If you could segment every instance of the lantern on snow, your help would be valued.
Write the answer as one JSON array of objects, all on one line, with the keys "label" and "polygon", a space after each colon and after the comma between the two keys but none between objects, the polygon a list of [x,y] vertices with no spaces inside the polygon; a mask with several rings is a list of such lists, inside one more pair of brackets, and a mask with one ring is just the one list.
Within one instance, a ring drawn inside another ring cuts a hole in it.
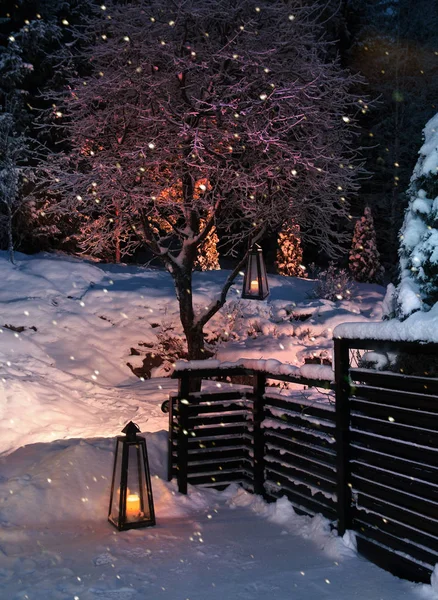
[{"label": "lantern on snow", "polygon": [[120,531],[135,528],[151,526],[155,525],[155,518],[151,483],[147,452],[146,441],[143,437],[139,437],[140,429],[135,423],[129,422],[122,431],[126,436],[117,436],[110,500],[108,520]]},{"label": "lantern on snow", "polygon": [[264,300],[269,294],[269,289],[265,265],[261,247],[255,243],[251,249],[248,256],[248,260],[244,276],[242,295],[242,298],[247,299]]}]

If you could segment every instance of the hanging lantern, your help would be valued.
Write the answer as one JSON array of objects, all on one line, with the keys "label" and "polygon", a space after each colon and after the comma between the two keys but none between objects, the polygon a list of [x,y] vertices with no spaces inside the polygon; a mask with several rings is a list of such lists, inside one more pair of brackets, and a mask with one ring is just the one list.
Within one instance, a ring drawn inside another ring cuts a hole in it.
[{"label": "hanging lantern", "polygon": [[247,265],[244,277],[242,296],[243,299],[247,299],[264,300],[269,294],[269,289],[265,265],[261,247],[256,244],[254,244],[249,253]]},{"label": "hanging lantern", "polygon": [[129,422],[122,431],[127,436],[117,436],[110,500],[108,520],[117,527],[119,531],[135,528],[151,526],[155,525],[155,518],[149,467],[147,453],[146,440],[136,435],[141,431],[135,423]]}]

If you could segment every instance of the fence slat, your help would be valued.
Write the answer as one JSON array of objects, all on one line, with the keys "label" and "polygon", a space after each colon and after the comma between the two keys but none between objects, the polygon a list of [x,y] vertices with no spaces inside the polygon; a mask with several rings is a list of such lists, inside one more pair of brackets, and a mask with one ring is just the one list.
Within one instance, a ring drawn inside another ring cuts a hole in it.
[{"label": "fence slat", "polygon": [[268,391],[265,395],[265,407],[271,407],[299,413],[308,416],[318,418],[335,423],[335,411],[334,406],[330,405],[325,406],[315,403],[312,405],[303,404],[292,397],[283,396],[282,398],[270,395]]},{"label": "fence slat", "polygon": [[252,467],[252,461],[247,458],[243,458],[236,460],[226,460],[221,457],[219,460],[209,461],[189,461],[190,475],[196,475],[211,471],[216,471],[220,473],[231,473],[239,472],[243,470],[248,471],[250,474]]},{"label": "fence slat", "polygon": [[241,447],[248,448],[251,446],[251,441],[249,437],[238,435],[230,436],[224,435],[226,436],[210,436],[212,437],[204,436],[190,437],[188,440],[188,445],[189,451],[195,451],[198,449],[215,448],[217,449],[226,447],[243,448]]},{"label": "fence slat", "polygon": [[384,532],[387,532],[401,539],[410,540],[414,543],[430,550],[438,556],[438,539],[429,532],[421,531],[413,527],[401,522],[372,512],[368,509],[362,510],[355,508],[353,509],[354,521],[356,523],[363,522],[370,526],[378,528]]},{"label": "fence slat", "polygon": [[391,390],[396,390],[424,394],[438,394],[438,380],[425,377],[410,376],[389,372],[382,372],[366,369],[352,368],[350,371],[350,376],[353,381],[366,383],[374,387],[387,388]]},{"label": "fence slat", "polygon": [[438,448],[438,432],[428,429],[421,428],[400,424],[396,422],[392,422],[357,414],[358,413],[351,413],[351,427],[358,430],[378,435],[389,440],[404,441],[410,443],[415,443],[416,441],[423,446],[434,448]]},{"label": "fence slat", "polygon": [[273,459],[270,455],[265,458],[266,468],[280,474],[289,479],[291,483],[295,483],[305,485],[310,488],[311,494],[316,490],[320,490],[335,497],[336,491],[336,482],[327,479],[314,473],[301,469],[295,465],[289,465]]},{"label": "fence slat", "polygon": [[434,501],[407,493],[401,490],[387,486],[377,481],[368,480],[361,476],[354,474],[352,477],[353,490],[358,494],[364,493],[377,499],[383,500],[415,514],[420,514],[435,520],[438,529],[437,510],[436,505]]},{"label": "fence slat", "polygon": [[359,529],[359,535],[375,541],[393,550],[399,555],[407,555],[422,563],[426,564],[429,568],[433,569],[436,559],[436,554],[414,544],[408,540],[399,538],[391,534],[387,531],[383,532],[379,528],[373,527],[362,521],[358,521]]},{"label": "fence slat", "polygon": [[425,499],[432,501],[438,504],[438,487],[422,481],[399,473],[388,471],[382,468],[375,467],[362,462],[351,461],[351,467],[352,479],[356,476],[364,478],[400,491],[405,492],[414,496],[420,496]]},{"label": "fence slat", "polygon": [[[351,411],[352,416],[362,416],[380,420],[388,424],[388,422],[423,429],[429,430],[434,418],[438,418],[438,414],[422,411],[396,407],[387,405],[383,403],[379,404],[370,402],[368,400],[355,397],[352,397],[350,401]],[[412,436],[415,436],[415,432],[413,432]]]},{"label": "fence slat", "polygon": [[300,467],[309,472],[317,476],[320,476],[334,483],[336,482],[336,470],[319,459],[312,458],[306,450],[306,449],[301,448],[302,455],[288,451],[282,450],[272,447],[272,445],[267,445],[266,456],[266,460],[273,458],[280,462],[285,461],[290,465],[298,468]]},{"label": "fence slat", "polygon": [[417,582],[430,583],[431,570],[426,567],[414,562],[405,556],[396,554],[390,549],[379,544],[372,540],[362,536],[359,531],[357,535],[357,547],[360,554],[369,560],[400,578],[409,579]]},{"label": "fence slat", "polygon": [[438,536],[438,523],[435,519],[429,518],[418,512],[413,508],[410,510],[403,506],[398,505],[393,502],[391,497],[379,495],[373,489],[355,491],[357,498],[357,509],[369,510],[388,518],[399,521],[424,532]]},{"label": "fence slat", "polygon": [[291,483],[289,479],[267,468],[266,473],[266,493],[276,498],[286,495],[293,505],[300,507],[308,514],[314,515],[320,513],[333,521],[337,518],[336,506],[332,501],[321,494],[309,495],[307,486]]},{"label": "fence slat", "polygon": [[[289,424],[292,426],[297,426],[304,429],[314,430],[329,434],[329,435],[334,436],[335,432],[335,424],[332,422],[309,416],[304,414],[287,412],[282,409],[273,408],[268,405],[265,409],[265,418],[276,421],[279,426],[285,426]],[[281,416],[276,413],[281,411]]]},{"label": "fence slat", "polygon": [[189,423],[190,427],[196,427],[219,424],[229,424],[233,423],[238,424],[246,424],[248,419],[247,418],[247,411],[245,412],[235,410],[227,413],[213,413],[213,415],[209,414],[207,418],[203,415],[199,415],[191,416],[189,413]]},{"label": "fence slat", "polygon": [[329,444],[322,439],[319,446],[318,444],[319,440],[312,437],[309,444],[309,438],[298,435],[295,431],[293,439],[275,430],[265,430],[265,443],[277,447],[282,451],[289,451],[293,454],[296,453],[315,458],[329,465],[336,465],[336,455],[334,444]]},{"label": "fence slat", "polygon": [[207,485],[211,486],[226,485],[230,483],[239,483],[246,482],[248,486],[252,486],[252,480],[250,471],[247,473],[240,471],[233,472],[218,472],[211,475],[203,474],[202,475],[190,474],[187,481],[192,485]]},{"label": "fence slat", "polygon": [[[191,439],[203,440],[204,439],[210,439],[215,436],[219,438],[235,436],[241,436],[247,432],[247,426],[246,422],[241,422],[241,424],[231,423],[226,423],[218,426],[214,424],[211,427],[207,425],[192,425],[190,429],[191,435]],[[189,419],[186,420],[186,425],[189,426]]]},{"label": "fence slat", "polygon": [[370,448],[360,447],[353,444],[351,451],[351,458],[353,462],[359,461],[364,462],[371,467],[375,466],[393,472],[403,474],[415,480],[419,480],[438,485],[438,464],[434,465],[404,459],[400,457],[394,456],[380,452],[375,448]]},{"label": "fence slat", "polygon": [[249,406],[248,401],[244,400],[237,400],[237,399],[226,404],[221,403],[223,402],[211,403],[204,402],[196,405],[191,404],[187,407],[189,416],[192,417],[212,414],[213,413],[223,413],[239,411],[247,411]]},{"label": "fence slat", "polygon": [[388,439],[387,437],[374,434],[371,432],[366,432],[358,430],[351,430],[351,437],[352,445],[366,448],[383,453],[383,454],[421,463],[425,463],[431,465],[438,465],[438,449],[433,449],[422,445],[421,440],[418,445],[409,444],[405,441],[400,441],[394,438]]},{"label": "fence slat", "polygon": [[435,395],[410,392],[406,390],[399,390],[395,389],[391,390],[383,388],[367,386],[362,384],[354,384],[353,389],[353,393],[354,397],[367,399],[370,402],[379,404],[384,403],[385,405],[410,409],[414,411],[426,411],[438,413],[438,399]]}]

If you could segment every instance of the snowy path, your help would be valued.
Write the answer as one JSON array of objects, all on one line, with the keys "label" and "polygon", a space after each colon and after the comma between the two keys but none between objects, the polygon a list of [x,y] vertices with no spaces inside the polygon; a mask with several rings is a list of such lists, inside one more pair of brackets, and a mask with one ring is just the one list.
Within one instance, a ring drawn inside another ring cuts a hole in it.
[{"label": "snowy path", "polygon": [[138,600],[146,598],[168,600],[217,600],[228,598],[255,600],[271,597],[277,599],[328,600],[353,597],[358,600],[412,600],[419,597],[412,591],[412,585],[398,580],[358,558],[331,559],[316,548],[316,543],[288,533],[280,526],[255,517],[248,509],[220,509],[211,520],[204,512],[196,521],[184,519],[182,523],[174,520],[163,521],[154,529],[133,532],[115,533],[106,526],[93,530],[54,532],[42,531],[31,545],[26,542],[26,558],[19,558],[23,553],[22,543],[11,544],[11,555],[5,560],[14,562],[13,577],[2,581],[1,600],[20,598],[62,600],[77,597],[81,600]]},{"label": "snowy path", "polygon": [[[270,598],[277,600],[415,600],[432,597],[430,588],[399,580],[357,556],[328,531],[328,523],[320,517],[312,519],[295,515],[286,499],[270,505],[234,486],[223,492],[192,488],[188,497],[175,493],[175,485],[154,476],[154,495],[157,518],[157,527],[118,533],[105,519],[108,490],[108,481],[92,484],[92,473],[109,473],[114,440],[82,440],[71,440],[28,446],[8,456],[2,464],[0,486],[0,600],[220,600],[224,599],[259,600]],[[152,471],[163,475],[165,432],[148,435]],[[89,496],[86,503],[80,503],[87,485]],[[70,484],[65,484],[68,472]]]}]

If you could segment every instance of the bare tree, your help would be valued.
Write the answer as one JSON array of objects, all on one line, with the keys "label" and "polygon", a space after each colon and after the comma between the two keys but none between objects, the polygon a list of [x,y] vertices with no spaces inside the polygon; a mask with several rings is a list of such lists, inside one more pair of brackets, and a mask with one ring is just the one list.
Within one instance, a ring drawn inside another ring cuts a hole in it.
[{"label": "bare tree", "polygon": [[[140,0],[121,6],[107,4],[76,33],[89,64],[88,74],[72,79],[65,93],[53,96],[51,118],[64,134],[67,150],[51,157],[45,168],[50,181],[48,192],[53,198],[51,210],[76,215],[85,225],[81,245],[90,253],[121,238],[125,254],[143,246],[160,258],[173,278],[190,359],[203,358],[203,327],[224,304],[227,292],[244,263],[248,239],[259,239],[268,227],[282,224],[286,218],[300,226],[303,238],[319,244],[333,257],[345,239],[340,226],[348,217],[348,196],[355,192],[359,164],[353,147],[356,133],[353,116],[361,107],[349,90],[356,77],[342,70],[337,62],[327,61],[326,45],[317,26],[319,3],[267,1],[202,0]],[[238,259],[219,296],[198,312],[192,301],[192,275],[198,250],[214,227],[218,228],[228,253]]]}]

